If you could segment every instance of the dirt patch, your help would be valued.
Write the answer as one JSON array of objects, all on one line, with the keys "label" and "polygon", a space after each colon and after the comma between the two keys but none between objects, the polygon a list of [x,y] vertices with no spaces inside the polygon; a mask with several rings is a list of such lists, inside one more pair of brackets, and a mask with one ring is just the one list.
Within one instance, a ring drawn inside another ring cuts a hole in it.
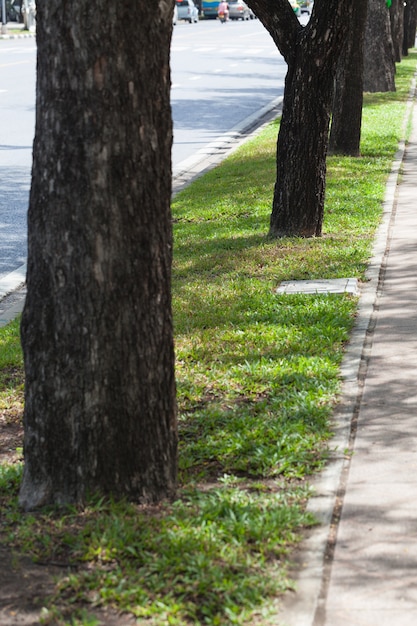
[{"label": "dirt patch", "polygon": [[4,416],[0,413],[0,464],[11,464],[20,461],[22,457],[23,433],[23,427],[20,420],[18,420],[11,422],[5,420]]},{"label": "dirt patch", "polygon": [[[30,558],[17,554],[7,543],[7,538],[1,535],[1,517],[0,520],[0,626],[33,626],[43,624],[54,625],[60,623],[53,619],[48,618],[42,610],[46,603],[46,599],[52,595],[56,589],[56,582],[61,578],[67,576],[70,570],[67,565],[61,567],[55,564],[47,563],[41,565],[33,562]],[[0,409],[0,464],[13,464],[22,460],[23,433],[22,418],[22,407],[14,402],[9,407]],[[123,615],[110,609],[93,609],[84,607],[88,616],[96,618],[98,624],[105,626],[130,626],[136,623],[135,619],[128,615]],[[72,612],[81,609],[80,605],[74,604]],[[66,617],[70,624],[72,615],[70,610]]]},{"label": "dirt patch", "polygon": [[[57,580],[68,574],[68,568],[49,564],[41,565],[32,562],[29,558],[16,554],[0,540],[0,626],[33,626],[43,624],[54,625],[59,623],[53,617],[48,618],[44,608],[45,600],[54,593]],[[137,623],[132,616],[122,614],[111,609],[92,609],[85,607],[85,612],[90,618],[94,617],[101,626],[131,626]],[[75,611],[84,608],[74,603],[73,608],[66,611],[66,620],[70,623]]]}]

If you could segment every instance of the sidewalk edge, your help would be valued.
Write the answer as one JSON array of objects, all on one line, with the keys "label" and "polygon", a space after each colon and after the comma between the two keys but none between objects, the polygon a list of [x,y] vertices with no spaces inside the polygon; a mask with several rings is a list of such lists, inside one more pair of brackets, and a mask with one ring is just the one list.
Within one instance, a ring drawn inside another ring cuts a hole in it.
[{"label": "sidewalk edge", "polygon": [[370,337],[379,290],[380,278],[383,274],[390,235],[391,225],[395,215],[397,187],[406,147],[406,131],[416,106],[416,72],[409,93],[401,134],[403,138],[399,144],[386,185],[381,222],[375,237],[372,256],[366,273],[367,281],[361,291],[356,320],[341,367],[342,386],[339,403],[335,410],[333,417],[335,435],[331,441],[332,451],[328,465],[312,483],[315,494],[308,502],[307,509],[315,515],[320,523],[301,545],[297,561],[299,569],[294,575],[297,590],[290,596],[284,597],[279,615],[280,626],[314,626],[316,617],[323,607],[330,570],[332,547],[334,545],[338,519],[343,501],[345,479],[349,468],[356,422],[360,404],[367,359],[371,343]]},{"label": "sidewalk edge", "polygon": [[[11,294],[24,285],[26,278],[27,265],[25,263],[10,273],[0,278],[0,303]],[[0,327],[4,326],[14,319],[19,314],[22,312],[24,303],[24,297],[22,296],[17,302],[15,301],[9,306],[6,305],[0,315]]]}]

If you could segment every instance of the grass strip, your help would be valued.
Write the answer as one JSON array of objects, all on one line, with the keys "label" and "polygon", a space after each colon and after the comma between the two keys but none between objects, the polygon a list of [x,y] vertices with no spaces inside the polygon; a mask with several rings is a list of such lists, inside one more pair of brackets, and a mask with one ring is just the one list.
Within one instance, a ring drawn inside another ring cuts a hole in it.
[{"label": "grass strip", "polygon": [[[62,579],[44,611],[44,623],[93,623],[88,606],[110,605],[131,612],[143,624],[235,624],[262,623],[270,602],[291,585],[286,573],[293,546],[302,538],[304,529],[315,523],[304,507],[309,494],[308,477],[323,467],[332,430],[331,416],[340,390],[339,368],[356,313],[357,299],[347,295],[277,295],[274,289],[281,280],[353,277],[364,280],[376,229],[380,223],[385,186],[400,136],[410,84],[417,64],[414,51],[397,66],[397,93],[365,94],[361,158],[329,157],[323,237],[309,240],[290,238],[274,241],[266,238],[274,183],[277,122],[272,124],[218,166],[179,194],[173,202],[174,234],[173,302],[174,306],[180,441],[179,458],[180,491],[178,501],[154,507],[142,507],[124,502],[92,501],[85,510],[51,511],[22,517],[16,506],[21,464],[0,465],[1,541],[42,561],[60,561],[78,566]],[[0,371],[21,371],[17,324],[0,330],[0,345],[12,358],[0,363]],[[0,403],[10,396],[10,378],[0,376]],[[14,394],[21,395],[21,380],[16,379]]]}]

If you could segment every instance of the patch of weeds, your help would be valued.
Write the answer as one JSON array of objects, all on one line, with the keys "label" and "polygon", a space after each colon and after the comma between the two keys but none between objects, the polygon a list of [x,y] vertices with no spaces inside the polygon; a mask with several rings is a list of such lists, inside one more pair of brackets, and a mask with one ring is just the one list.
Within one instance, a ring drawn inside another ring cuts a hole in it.
[{"label": "patch of weeds", "polygon": [[1,377],[3,374],[3,369],[10,370],[21,367],[23,364],[23,359],[20,342],[20,316],[7,325],[0,328],[0,367]]},{"label": "patch of weeds", "polygon": [[[301,477],[321,467],[326,457],[324,443],[330,436],[329,419],[339,387],[338,372],[344,344],[354,321],[355,300],[347,296],[295,296],[283,297],[262,293],[238,316],[238,302],[235,316],[232,308],[224,312],[225,322],[223,327],[215,323],[212,329],[208,320],[204,327],[188,332],[177,340],[178,365],[177,370],[179,408],[180,456],[181,480],[202,479],[205,473],[212,478],[223,473],[245,473],[252,476],[271,476],[280,474]],[[226,318],[234,318],[233,324],[226,324]]]},{"label": "patch of weeds", "polygon": [[16,496],[19,488],[21,479],[22,471],[22,464],[14,464],[10,465],[4,464],[0,464],[0,497],[3,495],[7,495],[9,498],[12,494]]},{"label": "patch of weeds", "polygon": [[72,608],[70,617],[65,616],[66,611],[63,612],[55,607],[47,609],[49,608],[44,607],[41,612],[40,619],[40,624],[43,626],[102,626],[102,621],[96,617],[90,614],[84,609]]},{"label": "patch of weeds", "polygon": [[[57,558],[57,546],[68,545],[74,570],[58,583],[56,595],[47,602],[44,617],[52,616],[70,600],[77,607],[87,602],[96,606],[111,605],[144,619],[152,619],[152,624],[243,624],[253,613],[289,586],[286,562],[290,550],[299,540],[300,530],[315,523],[313,517],[303,509],[308,492],[304,486],[284,486],[270,482],[268,492],[255,487],[226,485],[206,490],[188,489],[177,502],[153,507],[141,507],[124,502],[93,501],[83,512],[74,511],[42,513],[25,517],[11,533],[15,544],[24,544],[26,549],[43,561]],[[15,522],[6,515],[6,523],[11,527]]]},{"label": "patch of weeds", "polygon": [[20,317],[9,324],[0,329],[0,422],[9,423],[13,421],[20,421],[23,409],[23,390],[24,384],[23,359],[20,341]]}]

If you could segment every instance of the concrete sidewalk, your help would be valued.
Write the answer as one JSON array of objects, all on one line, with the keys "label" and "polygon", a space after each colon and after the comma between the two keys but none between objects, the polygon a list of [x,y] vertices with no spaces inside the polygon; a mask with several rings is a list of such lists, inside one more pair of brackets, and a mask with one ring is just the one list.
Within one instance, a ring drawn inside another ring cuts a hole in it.
[{"label": "concrete sidewalk", "polygon": [[362,293],[360,312],[344,368],[344,394],[337,416],[334,459],[317,483],[317,498],[312,498],[311,508],[317,512],[323,524],[305,542],[297,591],[287,602],[278,624],[288,626],[415,626],[417,622],[417,449],[417,110],[415,90],[408,109],[412,120],[412,134],[400,157],[387,188],[386,209],[370,270],[370,282]]},{"label": "concrete sidewalk", "polygon": [[364,389],[358,417],[356,434],[345,491],[328,585],[315,624],[329,626],[415,626],[417,621],[417,457],[417,109],[414,103],[413,132],[404,155],[403,166],[389,238],[386,258],[377,295],[374,324],[368,342],[369,354]]}]

